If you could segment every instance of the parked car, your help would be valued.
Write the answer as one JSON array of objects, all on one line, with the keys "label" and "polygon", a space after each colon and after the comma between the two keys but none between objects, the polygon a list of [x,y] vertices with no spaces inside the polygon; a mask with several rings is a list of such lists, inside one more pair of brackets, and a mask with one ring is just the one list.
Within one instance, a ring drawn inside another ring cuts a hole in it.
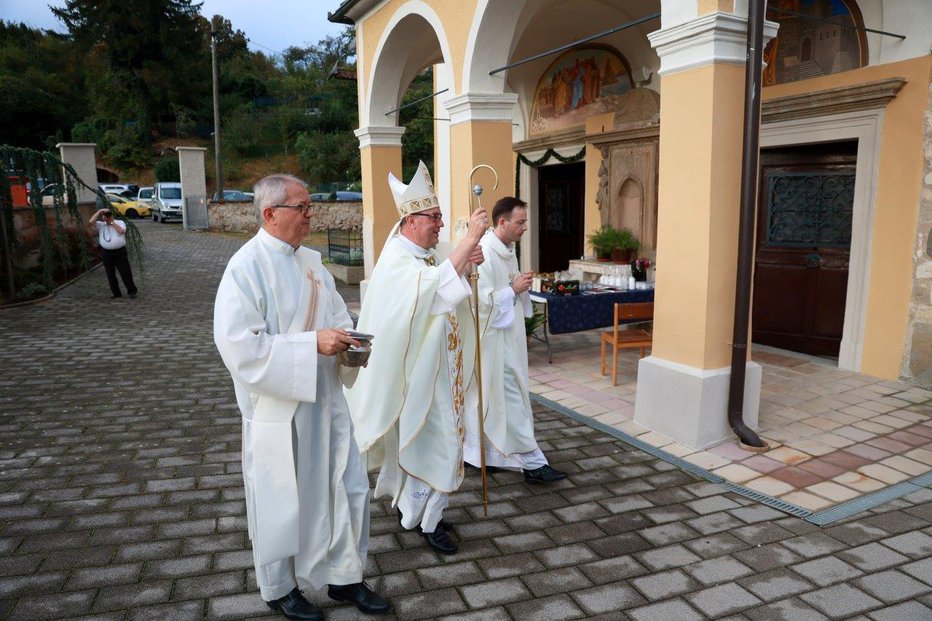
[{"label": "parked car", "polygon": [[114,194],[108,193],[107,198],[110,203],[112,209],[128,219],[135,219],[141,217],[150,217],[150,209],[149,205]]},{"label": "parked car", "polygon": [[176,182],[164,182],[155,184],[155,196],[151,206],[151,212],[153,221],[182,220],[183,201],[181,189],[181,184]]},{"label": "parked car", "polygon": [[330,197],[332,193],[326,192],[320,193],[310,193],[310,201],[327,201],[331,200]]},{"label": "parked car", "polygon": [[155,188],[153,187],[141,187],[136,196],[136,201],[144,203],[150,203],[154,200]]},{"label": "parked car", "polygon": [[139,189],[139,186],[135,184],[99,184],[99,188],[106,193],[111,194],[116,194],[131,199],[135,197]]},{"label": "parked car", "polygon": [[361,192],[349,191],[337,191],[332,194],[330,200],[341,201],[345,201],[360,202],[363,200],[363,196]]},{"label": "parked car", "polygon": [[[236,190],[223,190],[223,200],[234,202],[251,202],[253,199],[253,193]],[[219,200],[219,196],[215,193],[213,200]]]}]

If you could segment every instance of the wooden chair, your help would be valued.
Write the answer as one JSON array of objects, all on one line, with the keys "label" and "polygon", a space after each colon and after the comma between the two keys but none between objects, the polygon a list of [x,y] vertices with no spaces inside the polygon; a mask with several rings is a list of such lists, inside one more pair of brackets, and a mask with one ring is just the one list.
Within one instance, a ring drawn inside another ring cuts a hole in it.
[{"label": "wooden chair", "polygon": [[619,321],[630,322],[640,319],[642,323],[653,319],[653,302],[645,303],[614,303],[613,330],[601,333],[601,374],[606,375],[606,345],[610,344],[612,348],[612,385],[617,386],[617,372],[618,350],[628,348],[640,348],[640,357],[644,357],[646,348],[652,347],[652,333],[644,329],[619,329]]}]

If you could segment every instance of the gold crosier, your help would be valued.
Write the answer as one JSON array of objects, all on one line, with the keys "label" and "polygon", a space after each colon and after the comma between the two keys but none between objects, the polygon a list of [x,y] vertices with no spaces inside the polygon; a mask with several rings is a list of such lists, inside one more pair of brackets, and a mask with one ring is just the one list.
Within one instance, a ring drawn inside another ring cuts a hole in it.
[{"label": "gold crosier", "polygon": [[[476,364],[475,362],[478,396],[478,421],[481,475],[484,516],[488,517],[488,489],[486,463],[486,443],[484,430],[483,405],[482,369],[481,360],[481,341],[479,307],[478,282],[479,274],[477,265],[473,265],[469,278],[471,285],[474,308],[474,315],[476,347]],[[472,197],[475,196],[478,208],[482,208],[481,199],[483,188],[480,184],[473,185],[473,177],[479,169],[488,169],[494,176],[493,190],[497,189],[498,183],[498,175],[494,168],[486,164],[479,164],[472,169],[469,175],[469,184],[471,188],[469,197],[470,215],[472,211]]]}]

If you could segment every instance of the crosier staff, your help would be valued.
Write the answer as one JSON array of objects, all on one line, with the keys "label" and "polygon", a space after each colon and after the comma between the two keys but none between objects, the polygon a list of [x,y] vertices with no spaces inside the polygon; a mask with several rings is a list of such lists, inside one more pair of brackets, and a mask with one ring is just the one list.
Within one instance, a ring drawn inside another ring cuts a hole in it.
[{"label": "crosier staff", "polygon": [[[480,454],[480,465],[484,516],[488,517],[488,490],[485,446],[484,419],[481,354],[481,340],[479,307],[478,284],[479,273],[477,265],[473,264],[469,277],[471,285],[474,309],[473,313],[475,328],[476,350],[476,374],[478,394],[478,422]],[[474,173],[483,168],[490,170],[494,176],[493,190],[497,189],[498,183],[498,175],[494,168],[485,164],[479,164],[472,169],[469,175],[469,183],[472,187],[469,198],[470,212],[472,212],[472,196],[476,197],[478,208],[481,208],[481,196],[484,188],[479,184],[472,185]]]}]

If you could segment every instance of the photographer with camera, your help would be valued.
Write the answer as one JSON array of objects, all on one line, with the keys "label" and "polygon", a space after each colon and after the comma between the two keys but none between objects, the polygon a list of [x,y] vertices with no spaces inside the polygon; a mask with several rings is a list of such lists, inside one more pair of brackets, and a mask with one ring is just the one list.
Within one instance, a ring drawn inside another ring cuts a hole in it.
[{"label": "photographer with camera", "polygon": [[137,292],[128,258],[125,235],[126,231],[126,223],[113,219],[113,214],[110,209],[104,208],[96,211],[89,220],[89,224],[96,226],[102,256],[102,260],[112,294],[111,299],[121,298],[122,294],[115,273],[118,269],[129,298],[136,298]]}]

